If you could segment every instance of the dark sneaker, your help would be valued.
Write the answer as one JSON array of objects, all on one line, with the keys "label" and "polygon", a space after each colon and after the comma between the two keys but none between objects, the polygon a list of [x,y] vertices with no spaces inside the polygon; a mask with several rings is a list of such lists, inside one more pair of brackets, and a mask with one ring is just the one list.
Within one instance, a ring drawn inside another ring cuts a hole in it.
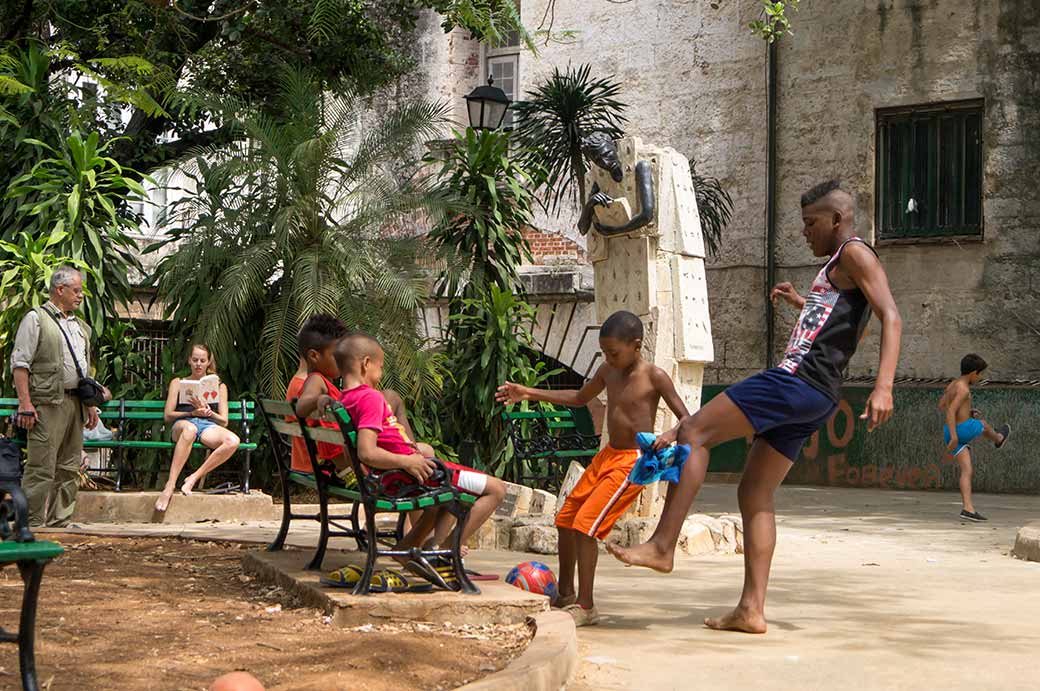
[{"label": "dark sneaker", "polygon": [[1005,424],[996,431],[1002,436],[1002,441],[995,444],[995,447],[999,449],[1003,447],[1007,441],[1009,436],[1011,432],[1011,428],[1009,424]]},{"label": "dark sneaker", "polygon": [[966,510],[962,510],[960,514],[961,519],[969,520],[979,522],[986,521],[989,520],[978,512],[970,512]]}]

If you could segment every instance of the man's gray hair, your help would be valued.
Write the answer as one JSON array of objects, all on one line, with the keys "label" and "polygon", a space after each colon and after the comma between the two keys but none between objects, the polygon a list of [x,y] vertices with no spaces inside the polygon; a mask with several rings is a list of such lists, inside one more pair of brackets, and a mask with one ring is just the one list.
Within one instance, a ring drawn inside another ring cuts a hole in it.
[{"label": "man's gray hair", "polygon": [[54,270],[49,283],[49,291],[54,292],[58,287],[70,284],[76,278],[82,279],[82,274],[80,270],[72,266],[67,265],[63,265]]}]

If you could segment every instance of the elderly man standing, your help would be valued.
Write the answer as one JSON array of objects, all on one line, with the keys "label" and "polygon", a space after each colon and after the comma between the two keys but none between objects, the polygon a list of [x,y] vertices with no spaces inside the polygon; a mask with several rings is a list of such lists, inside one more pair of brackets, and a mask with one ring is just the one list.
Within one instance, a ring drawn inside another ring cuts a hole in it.
[{"label": "elderly man standing", "polygon": [[86,323],[73,314],[83,300],[82,274],[75,267],[61,266],[52,275],[49,286],[50,300],[42,306],[29,311],[21,321],[15,339],[11,363],[19,404],[18,425],[28,430],[27,461],[22,484],[29,506],[31,526],[66,526],[73,514],[78,487],[78,471],[81,461],[84,421],[91,430],[98,422],[97,408],[84,408],[74,394],[79,379],[77,364],[84,372],[88,366],[90,331]]}]

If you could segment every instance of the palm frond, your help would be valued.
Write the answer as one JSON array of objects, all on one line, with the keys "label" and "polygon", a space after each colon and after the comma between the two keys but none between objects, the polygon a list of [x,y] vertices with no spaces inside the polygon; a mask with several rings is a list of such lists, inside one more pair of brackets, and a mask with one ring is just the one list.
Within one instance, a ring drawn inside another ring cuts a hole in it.
[{"label": "palm frond", "polygon": [[690,164],[691,175],[698,208],[702,234],[706,251],[710,257],[716,258],[721,248],[723,232],[731,219],[733,204],[731,197],[718,178],[711,177],[698,174],[695,160],[691,159]]},{"label": "palm frond", "polygon": [[543,199],[550,212],[558,212],[560,204],[569,197],[581,203],[585,202],[584,176],[590,167],[581,149],[581,139],[595,131],[601,131],[616,139],[623,136],[623,126],[627,121],[623,114],[627,106],[617,98],[622,86],[612,78],[592,79],[590,65],[586,64],[576,68],[568,66],[564,72],[555,67],[551,76],[527,94],[527,99],[511,106],[517,120],[513,137],[520,147],[522,164],[531,169],[540,164],[544,169]]}]

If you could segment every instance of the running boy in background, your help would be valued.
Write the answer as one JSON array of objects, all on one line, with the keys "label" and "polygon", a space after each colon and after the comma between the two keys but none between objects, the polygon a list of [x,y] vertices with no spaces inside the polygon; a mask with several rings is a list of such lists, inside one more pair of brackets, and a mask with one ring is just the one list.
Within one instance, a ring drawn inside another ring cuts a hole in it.
[{"label": "running boy in background", "polygon": [[608,551],[627,564],[670,573],[681,526],[704,479],[711,447],[733,439],[754,436],[737,493],[744,529],[744,587],[736,608],[723,617],[704,620],[707,627],[763,634],[767,628],[764,607],[771,562],[776,541],[774,493],[795,462],[806,439],[832,416],[837,406],[843,375],[873,311],[883,323],[878,377],[861,419],[867,419],[869,432],[890,419],[893,410],[892,389],[900,345],[901,320],[889,288],[886,274],[875,251],[854,233],[854,200],[834,179],[816,186],[802,195],[803,234],[815,257],[831,257],[816,276],[807,297],[802,297],[788,282],[777,285],[770,294],[773,300],[781,298],[801,309],[781,364],[730,387],[657,441],[660,446],[675,440],[692,448],[678,484],[670,487],[660,522],[648,542],[628,549],[608,544]]},{"label": "running boy in background", "polygon": [[[376,339],[364,333],[352,333],[342,340],[336,350],[336,359],[343,376],[344,388],[338,399],[350,416],[357,431],[357,445],[358,460],[367,467],[381,470],[400,468],[424,484],[438,467],[433,461],[433,450],[429,445],[416,443],[409,438],[383,393],[378,390],[384,367],[384,352]],[[462,543],[466,542],[494,512],[506,496],[506,486],[501,480],[464,466],[440,460],[451,475],[450,481],[453,487],[477,497],[470,511],[462,532]],[[426,549],[436,545],[443,549],[450,548],[450,534],[455,518],[445,512],[426,512],[436,520],[418,520],[396,548],[403,549],[420,546],[433,527],[434,533],[432,543],[426,543]],[[447,560],[430,560],[449,587],[457,587]],[[317,409],[323,412],[333,398],[322,396],[317,402]]]},{"label": "running boy in background", "polygon": [[960,517],[971,521],[986,521],[985,517],[975,511],[972,499],[972,463],[969,444],[980,435],[992,441],[998,449],[1003,447],[1011,431],[1010,426],[1006,424],[996,431],[985,421],[978,418],[980,412],[972,408],[971,386],[977,383],[988,364],[977,354],[968,354],[961,361],[961,376],[949,384],[939,402],[939,409],[945,413],[945,422],[943,433],[948,452],[956,459],[960,470],[959,483],[963,506]]},{"label": "running boy in background", "polygon": [[[629,483],[628,477],[640,454],[636,439],[636,433],[653,431],[661,397],[679,420],[689,414],[668,375],[661,369],[641,359],[643,324],[632,312],[620,311],[609,316],[600,329],[599,341],[605,362],[581,389],[568,391],[535,389],[508,382],[499,387],[496,397],[499,402],[511,404],[523,401],[542,401],[569,407],[583,407],[606,388],[609,444],[596,455],[565,501],[556,518],[559,540],[559,595],[556,604],[570,613],[578,626],[597,624],[599,616],[594,604],[593,592],[598,553],[598,541],[606,538],[616,522],[639,496],[643,486]],[[577,564],[578,588],[575,592],[574,577]]]},{"label": "running boy in background", "polygon": [[[329,314],[314,314],[306,321],[298,336],[298,348],[302,372],[298,369],[287,389],[286,400],[297,399],[296,410],[298,416],[307,417],[315,408],[317,399],[324,394],[337,398],[341,392],[332,381],[341,375],[335,358],[335,347],[347,333],[347,328],[341,320]],[[325,466],[324,470],[331,475],[338,473],[352,474],[352,468],[344,455],[343,446],[319,441],[317,447],[319,466]],[[291,470],[307,473],[314,472],[305,442],[300,436],[292,439]],[[335,424],[322,422],[323,426],[338,429]],[[318,421],[307,421],[314,427]]]}]

